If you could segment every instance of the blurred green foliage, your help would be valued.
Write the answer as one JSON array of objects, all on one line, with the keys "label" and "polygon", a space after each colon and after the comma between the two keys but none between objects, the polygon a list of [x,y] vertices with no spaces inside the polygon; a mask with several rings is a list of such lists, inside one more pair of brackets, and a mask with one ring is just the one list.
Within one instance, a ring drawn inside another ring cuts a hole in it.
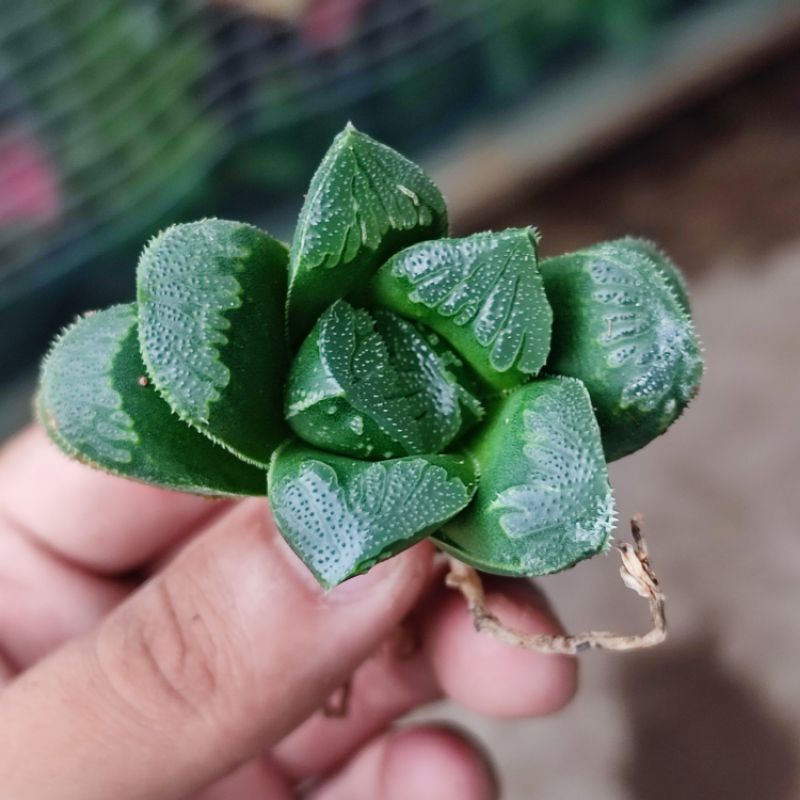
[{"label": "blurred green foliage", "polygon": [[[40,302],[47,287],[63,296],[64,283],[94,267],[107,283],[131,281],[131,246],[167,224],[192,215],[229,214],[256,221],[264,208],[297,201],[328,142],[347,119],[394,147],[414,154],[470,120],[501,112],[607,51],[645,58],[661,23],[686,7],[723,0],[367,0],[348,23],[352,27],[328,42],[304,29],[304,19],[287,22],[249,16],[245,11],[203,0],[0,0],[0,273],[0,334],[27,301]],[[54,212],[29,218],[1,214],[10,149],[2,144],[12,134],[38,155],[39,181],[59,200]],[[90,302],[114,299],[108,292]]]}]

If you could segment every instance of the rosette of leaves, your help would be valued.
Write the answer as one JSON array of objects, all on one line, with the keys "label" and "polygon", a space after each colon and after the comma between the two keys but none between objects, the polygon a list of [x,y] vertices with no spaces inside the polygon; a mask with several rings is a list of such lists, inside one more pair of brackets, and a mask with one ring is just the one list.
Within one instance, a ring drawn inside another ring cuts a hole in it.
[{"label": "rosette of leaves", "polygon": [[55,443],[71,456],[118,475],[182,491],[214,495],[268,495],[278,529],[324,587],[331,587],[428,536],[459,560],[485,571],[516,576],[540,575],[564,569],[607,548],[615,512],[605,460],[636,449],[667,428],[695,393],[702,366],[682,281],[675,267],[652,244],[635,239],[609,243],[541,262],[538,232],[528,227],[450,239],[444,199],[418,166],[349,125],[334,141],[312,180],[290,247],[248,224],[212,219],[170,227],[147,244],[138,263],[136,302],[85,315],[59,337],[44,362],[37,402],[38,415]]}]

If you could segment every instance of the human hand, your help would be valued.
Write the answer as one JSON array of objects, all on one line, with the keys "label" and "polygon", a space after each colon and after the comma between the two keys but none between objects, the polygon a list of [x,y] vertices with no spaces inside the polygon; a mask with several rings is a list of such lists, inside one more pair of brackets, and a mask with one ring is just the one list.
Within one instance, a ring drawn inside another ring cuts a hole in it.
[{"label": "human hand", "polygon": [[[287,800],[298,795],[319,800],[493,799],[497,791],[484,756],[461,734],[436,726],[393,727],[400,714],[445,695],[467,708],[492,716],[535,716],[558,710],[575,692],[575,660],[513,649],[474,631],[461,598],[444,587],[429,544],[424,542],[325,595],[278,535],[263,500],[215,501],[172,493],[101,474],[64,458],[35,427],[21,434],[0,455],[0,798],[12,800],[177,800]],[[527,631],[558,632],[559,626],[539,593],[524,584],[496,581],[490,601],[511,624]],[[328,698],[352,676],[352,693],[346,718],[333,720],[318,713]]]}]

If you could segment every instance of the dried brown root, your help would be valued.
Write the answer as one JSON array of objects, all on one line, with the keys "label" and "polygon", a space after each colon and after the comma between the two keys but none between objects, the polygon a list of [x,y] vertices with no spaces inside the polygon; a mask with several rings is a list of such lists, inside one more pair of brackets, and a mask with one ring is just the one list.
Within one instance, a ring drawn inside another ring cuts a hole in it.
[{"label": "dried brown root", "polygon": [[488,609],[482,581],[476,570],[451,557],[450,570],[445,579],[448,586],[461,592],[466,600],[477,632],[484,631],[508,644],[527,649],[550,654],[574,654],[591,649],[623,651],[643,649],[660,644],[666,637],[665,599],[649,561],[646,543],[641,531],[642,519],[637,513],[631,521],[633,544],[623,542],[614,545],[622,560],[620,572],[624,585],[648,600],[653,628],[644,635],[625,635],[602,631],[593,631],[572,635],[526,634],[507,627]]},{"label": "dried brown root", "polygon": [[324,717],[330,718],[341,719],[347,717],[349,707],[352,685],[352,680],[349,679],[331,695],[321,709]]}]

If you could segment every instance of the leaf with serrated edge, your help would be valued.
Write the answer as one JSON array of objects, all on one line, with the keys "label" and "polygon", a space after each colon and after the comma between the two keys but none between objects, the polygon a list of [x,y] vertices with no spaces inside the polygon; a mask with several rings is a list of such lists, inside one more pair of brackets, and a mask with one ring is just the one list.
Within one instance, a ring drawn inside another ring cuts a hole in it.
[{"label": "leaf with serrated edge", "polygon": [[654,262],[652,250],[631,239],[598,244],[577,252],[545,260],[540,266],[555,317],[552,348],[547,365],[548,371],[582,379],[591,396],[603,436],[606,458],[611,461],[638,449],[668,429],[697,392],[703,369],[700,345],[694,327],[675,286],[677,278],[671,277],[667,264]]},{"label": "leaf with serrated edge", "polygon": [[291,369],[287,386],[286,415],[291,427],[301,439],[327,450],[361,458],[384,458],[441,451],[457,437],[467,424],[480,418],[482,411],[479,401],[455,380],[450,372],[442,347],[438,352],[413,324],[387,311],[376,311],[373,318],[367,311],[355,309],[340,299],[325,312],[303,344]]},{"label": "leaf with serrated edge", "polygon": [[606,243],[624,252],[626,250],[637,253],[650,259],[655,267],[662,275],[673,292],[686,313],[691,314],[688,288],[685,278],[678,267],[660,247],[654,241],[636,237],[626,237]]},{"label": "leaf with serrated edge", "polygon": [[400,314],[421,320],[448,341],[491,387],[501,389],[515,385],[538,373],[547,358],[550,342],[552,315],[537,267],[537,239],[533,229],[511,229],[498,233],[486,232],[459,239],[444,239],[416,244],[393,256],[379,271],[371,287],[373,301]]},{"label": "leaf with serrated edge", "polygon": [[462,560],[488,572],[518,576],[542,575],[562,570],[607,548],[614,522],[614,505],[597,425],[588,394],[580,382],[569,378],[549,378],[525,384],[500,401],[488,415],[484,426],[465,447],[478,463],[481,477],[475,500],[465,511],[445,525],[436,538],[444,548]]},{"label": "leaf with serrated edge", "polygon": [[59,338],[44,361],[37,403],[38,417],[51,437],[67,454],[95,467],[117,475],[177,490],[209,495],[264,495],[264,471],[244,462],[178,420],[148,381],[139,351],[135,305],[116,306],[82,318]]},{"label": "leaf with serrated edge", "polygon": [[276,451],[269,473],[269,494],[274,518],[285,539],[325,588],[330,588],[350,577],[365,571],[378,562],[403,550],[430,533],[468,504],[475,488],[476,476],[470,459],[453,455],[410,457],[379,462],[366,462],[333,455],[295,444],[288,444]]},{"label": "leaf with serrated edge", "polygon": [[267,465],[273,449],[288,436],[282,417],[282,388],[288,366],[284,318],[287,254],[285,246],[254,226],[225,220],[211,219],[173,226],[160,234],[143,251],[136,274],[142,356],[155,386],[179,417],[218,443],[254,464]]},{"label": "leaf with serrated edge", "polygon": [[395,151],[348,125],[335,139],[312,179],[297,225],[291,247],[288,310],[289,328],[292,340],[296,342],[308,331],[319,316],[334,300],[347,296],[362,285],[387,257],[406,245],[447,234],[447,216],[445,204],[439,191],[418,166]]}]

